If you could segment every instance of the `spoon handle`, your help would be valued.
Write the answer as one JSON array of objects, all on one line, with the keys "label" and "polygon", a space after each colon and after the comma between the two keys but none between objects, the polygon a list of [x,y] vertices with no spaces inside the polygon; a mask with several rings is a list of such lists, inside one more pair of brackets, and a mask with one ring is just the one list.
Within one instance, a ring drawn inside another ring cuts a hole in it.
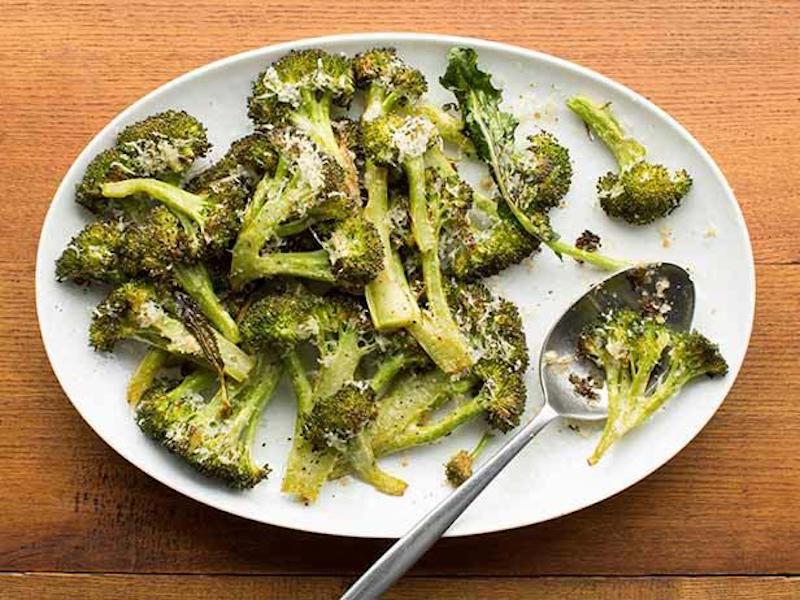
[{"label": "spoon handle", "polygon": [[559,415],[546,404],[538,415],[522,428],[464,483],[454,491],[393,545],[346,591],[340,600],[369,600],[377,598],[396,582],[442,535],[450,526],[512,459],[543,429]]}]

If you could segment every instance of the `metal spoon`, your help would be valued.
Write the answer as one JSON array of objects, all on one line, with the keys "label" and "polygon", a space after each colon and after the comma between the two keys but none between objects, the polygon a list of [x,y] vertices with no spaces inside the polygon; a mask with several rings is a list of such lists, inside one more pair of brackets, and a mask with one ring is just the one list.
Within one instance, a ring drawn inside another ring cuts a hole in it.
[{"label": "metal spoon", "polygon": [[588,421],[604,420],[608,410],[601,404],[592,405],[576,393],[569,379],[569,373],[592,368],[581,361],[576,361],[567,368],[553,368],[552,356],[574,355],[578,335],[584,327],[610,309],[622,307],[640,308],[643,298],[654,297],[671,307],[663,316],[669,325],[682,331],[691,327],[695,303],[694,286],[687,272],[679,266],[667,262],[626,269],[595,285],[568,309],[547,335],[540,355],[539,370],[545,403],[537,416],[521,428],[470,478],[422,519],[390,548],[341,596],[342,600],[361,600],[377,598],[399,579],[441,536],[509,462],[544,428],[559,417]]}]

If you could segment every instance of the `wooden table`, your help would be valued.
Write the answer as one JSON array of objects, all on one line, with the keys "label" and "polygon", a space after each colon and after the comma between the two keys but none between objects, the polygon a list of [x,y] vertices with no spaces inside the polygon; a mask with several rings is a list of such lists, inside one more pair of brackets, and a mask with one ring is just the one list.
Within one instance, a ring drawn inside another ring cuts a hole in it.
[{"label": "wooden table", "polygon": [[325,2],[314,0],[251,3],[174,0],[167,2],[0,1],[0,269],[0,380],[4,391],[0,419],[0,598],[304,598],[332,598],[386,546],[386,542],[325,537],[254,524],[216,511],[180,496],[133,468],[102,443],[71,407],[51,372],[39,338],[34,309],[34,257],[41,224],[55,187],[79,151],[111,117],[151,89],[190,69],[236,52],[276,42],[329,33],[380,30],[432,31],[485,37],[551,53],[596,69],[646,95],[678,119],[708,148],[728,177],[743,208],[754,244],[758,278],[758,306],[751,348],[733,392],[708,427],[681,454],[648,479],[608,501],[557,521],[504,533],[442,541],[388,597],[395,598],[800,598],[800,427],[800,374],[797,349],[800,332],[800,103],[800,3],[751,1],[597,3],[531,2]]}]

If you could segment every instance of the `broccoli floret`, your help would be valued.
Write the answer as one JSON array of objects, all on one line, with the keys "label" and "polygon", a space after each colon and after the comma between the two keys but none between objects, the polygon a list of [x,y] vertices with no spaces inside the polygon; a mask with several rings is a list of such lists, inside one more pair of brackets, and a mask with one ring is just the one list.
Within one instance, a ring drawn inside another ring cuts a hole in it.
[{"label": "broccoli floret", "polygon": [[[371,454],[371,447],[365,442],[361,433],[373,414],[374,398],[378,392],[366,381],[358,380],[356,375],[365,357],[378,347],[365,308],[351,298],[335,295],[322,297],[309,294],[300,286],[286,291],[268,295],[251,305],[242,321],[242,335],[249,348],[279,348],[284,352],[286,366],[298,400],[298,416],[295,435],[282,488],[306,502],[312,502],[339,460],[347,461],[360,478],[386,493],[401,494],[406,485],[380,470]],[[299,345],[308,340],[319,354],[318,368],[312,377],[300,358]]]},{"label": "broccoli floret", "polygon": [[[234,245],[231,275],[232,284],[238,288],[255,279],[287,275],[332,283],[348,288],[362,286],[378,272],[381,253],[380,242],[373,228],[361,223],[346,191],[343,171],[335,161],[320,151],[312,140],[296,130],[282,130],[273,134],[272,139],[279,152],[279,161],[273,176],[261,180],[245,214],[242,228]],[[281,225],[293,221],[300,224],[301,231],[308,226],[301,221],[308,219],[316,221],[327,217],[342,219],[341,227],[350,234],[358,234],[358,238],[345,241],[342,235],[334,234],[326,249],[304,252],[280,252],[276,247],[281,240],[280,236],[296,233],[293,229],[282,229]]]},{"label": "broccoli floret", "polygon": [[457,307],[456,318],[476,349],[477,362],[465,375],[453,376],[436,369],[427,369],[422,365],[395,379],[378,402],[378,411],[374,420],[364,431],[375,457],[379,457],[419,445],[432,443],[451,433],[464,424],[482,416],[493,430],[507,432],[518,425],[526,403],[526,390],[523,376],[529,361],[521,319],[515,306],[510,302],[495,296],[484,286],[473,284],[459,293],[453,290],[453,304],[457,296],[463,303]]},{"label": "broccoli floret", "polygon": [[[383,268],[366,288],[365,293],[374,325],[380,330],[392,330],[407,326],[419,318],[419,310],[407,282],[398,254],[391,244],[392,224],[389,217],[388,174],[385,167],[375,162],[367,153],[364,168],[364,183],[369,197],[363,213],[375,226],[380,237],[383,250]],[[368,122],[416,102],[427,89],[427,82],[420,71],[409,66],[399,57],[393,48],[376,48],[356,56],[354,60],[354,68],[357,86],[365,90],[366,99],[362,121]]]},{"label": "broccoli floret", "polygon": [[319,399],[304,420],[303,427],[303,434],[316,450],[322,450],[330,446],[336,448],[342,448],[362,430],[364,426],[374,418],[376,411],[374,394],[370,388],[352,383],[348,383],[328,397]]},{"label": "broccoli floret", "polygon": [[547,216],[547,209],[557,205],[570,186],[572,172],[568,152],[549,135],[541,134],[530,139],[530,144],[524,153],[515,150],[515,133],[519,121],[511,114],[501,110],[502,92],[493,86],[490,75],[477,67],[477,52],[469,48],[452,48],[449,53],[447,70],[440,80],[442,85],[454,93],[464,116],[466,131],[475,146],[477,156],[488,165],[501,197],[513,215],[528,234],[540,240],[559,256],[564,255],[609,270],[617,270],[627,263],[582,250],[562,241],[552,227]]},{"label": "broccoli floret", "polygon": [[153,178],[178,183],[195,160],[205,155],[210,148],[205,129],[197,119],[182,111],[169,110],[149,117],[124,129],[118,136],[115,146],[98,154],[88,166],[83,179],[76,189],[76,201],[97,214],[108,212],[110,208],[102,192],[102,185],[132,178]]},{"label": "broccoli floret", "polygon": [[447,481],[454,487],[458,487],[472,476],[474,463],[482,453],[493,436],[487,433],[483,435],[476,446],[472,451],[460,450],[452,456],[445,466],[445,473]]},{"label": "broccoli floret", "polygon": [[513,158],[515,165],[515,176],[519,178],[515,186],[519,193],[517,204],[526,214],[532,212],[544,212],[557,207],[568,191],[571,184],[573,172],[568,150],[558,142],[554,136],[546,132],[541,132],[528,137],[528,145],[525,152],[515,154]]},{"label": "broccoli floret", "polygon": [[[458,279],[471,280],[494,275],[511,266],[518,263],[538,249],[540,240],[529,235],[518,222],[502,199],[498,202],[481,194],[462,183],[461,188],[464,201],[450,205],[443,229],[444,235],[441,253],[445,268]],[[450,161],[437,146],[426,152],[426,164],[435,169],[443,176],[452,179],[458,179],[458,173]]]},{"label": "broccoli floret", "polygon": [[641,424],[692,379],[704,374],[710,376],[725,375],[728,367],[717,346],[698,332],[677,332],[665,325],[632,310],[625,309],[617,311],[586,328],[579,338],[579,351],[597,364],[604,374],[608,397],[609,415],[599,443],[589,460],[589,464],[596,464],[610,447],[628,432]]},{"label": "broccoli floret", "polygon": [[360,216],[353,216],[338,223],[327,239],[321,243],[327,253],[334,279],[361,288],[375,278],[376,274],[382,270],[384,257],[380,238],[373,223]]},{"label": "broccoli floret", "polygon": [[127,339],[136,340],[208,366],[221,365],[225,372],[238,381],[244,380],[253,365],[253,359],[213,329],[204,330],[193,307],[179,301],[166,291],[153,285],[139,282],[127,282],[112,291],[95,310],[90,328],[90,343],[96,350],[110,352],[120,340]]},{"label": "broccoli floret", "polygon": [[367,93],[363,119],[368,121],[402,107],[415,103],[427,90],[427,83],[422,73],[404,62],[398,55],[394,48],[376,48],[357,55],[353,60],[353,66],[356,85]]},{"label": "broccoli floret", "polygon": [[240,226],[240,219],[248,197],[247,189],[239,181],[231,180],[214,182],[201,193],[193,193],[175,185],[151,178],[136,178],[117,182],[107,183],[102,186],[102,193],[106,198],[121,199],[142,194],[162,203],[178,215],[182,215],[200,229],[207,251],[218,253],[226,250],[235,238]]},{"label": "broccoli floret", "polygon": [[425,287],[426,307],[408,328],[439,367],[448,372],[460,372],[473,364],[468,345],[453,318],[447,301],[444,280],[441,270],[440,257],[442,227],[450,204],[462,202],[463,189],[458,180],[442,177],[434,168],[426,171],[424,153],[429,147],[439,143],[435,128],[431,122],[421,117],[389,114],[364,123],[365,151],[368,159],[379,165],[401,166],[405,172],[409,190],[409,211],[411,219],[411,229],[420,257]]},{"label": "broccoli floret", "polygon": [[257,125],[267,129],[291,124],[305,132],[319,147],[323,152],[334,158],[345,172],[349,193],[356,196],[358,192],[357,175],[352,157],[346,148],[335,135],[331,119],[331,109],[333,105],[348,106],[355,89],[351,60],[341,55],[333,55],[318,49],[307,49],[291,52],[270,65],[253,83],[251,96],[248,101],[250,116]]},{"label": "broccoli floret", "polygon": [[59,281],[69,280],[81,284],[93,282],[118,283],[125,281],[130,277],[130,270],[122,258],[126,247],[126,234],[127,224],[122,219],[111,218],[104,220],[90,223],[72,239],[56,263],[56,276]]},{"label": "broccoli floret", "polygon": [[619,172],[608,172],[598,180],[597,187],[601,207],[609,216],[623,219],[631,224],[644,225],[666,216],[677,208],[692,186],[692,179],[684,169],[673,172],[662,165],[645,161],[646,148],[634,139],[627,136],[612,112],[610,103],[599,104],[585,97],[575,96],[567,100],[567,106],[576,113],[613,154],[618,164]]},{"label": "broccoli floret", "polygon": [[203,395],[213,388],[215,378],[212,373],[201,371],[191,374],[172,389],[162,383],[158,383],[145,393],[137,407],[136,420],[143,432],[181,457],[201,473],[223,481],[231,487],[238,489],[252,488],[269,475],[270,467],[258,463],[252,453],[252,446],[259,418],[264,408],[273,395],[282,374],[280,363],[260,357],[246,381],[224,391],[219,390],[207,401]]},{"label": "broccoli floret", "polygon": [[198,261],[202,251],[202,245],[192,228],[185,227],[180,218],[168,208],[162,205],[152,208],[142,215],[141,220],[130,225],[126,232],[126,246],[122,253],[129,266],[131,278],[140,275],[162,280],[169,277],[179,265],[188,265]]},{"label": "broccoli floret", "polygon": [[212,183],[230,179],[237,179],[245,184],[251,191],[264,176],[273,172],[277,163],[277,155],[267,135],[255,133],[234,141],[224,156],[214,164],[192,178],[186,185],[187,190],[193,192],[201,192],[209,187]]}]

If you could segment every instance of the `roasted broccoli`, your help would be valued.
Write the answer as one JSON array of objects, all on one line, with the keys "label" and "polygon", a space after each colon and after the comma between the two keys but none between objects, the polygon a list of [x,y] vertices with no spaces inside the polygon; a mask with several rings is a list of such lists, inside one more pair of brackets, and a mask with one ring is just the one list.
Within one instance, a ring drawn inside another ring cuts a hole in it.
[{"label": "roasted broccoli", "polygon": [[197,370],[175,385],[160,380],[145,392],[136,407],[136,421],[144,433],[184,459],[190,465],[207,476],[220,479],[233,488],[244,489],[253,487],[269,474],[270,468],[257,462],[252,452],[253,441],[260,415],[273,394],[281,377],[282,369],[280,363],[260,355],[245,382],[218,390],[208,400],[205,396],[215,387],[216,377],[210,371]]},{"label": "roasted broccoli", "polygon": [[417,319],[408,325],[408,329],[440,368],[451,373],[462,371],[473,364],[470,348],[464,336],[453,319],[446,297],[445,282],[441,269],[440,256],[442,229],[450,203],[463,203],[465,190],[460,181],[444,177],[435,169],[426,169],[424,155],[428,148],[439,142],[434,125],[424,117],[406,116],[391,113],[364,123],[365,151],[367,158],[376,164],[400,167],[404,170],[408,184],[411,231],[419,254],[424,282],[426,306]]},{"label": "roasted broccoli", "polygon": [[440,79],[441,84],[455,94],[465,120],[466,130],[476,149],[477,156],[487,164],[501,197],[515,218],[529,234],[548,246],[559,256],[566,255],[608,270],[616,270],[628,264],[596,253],[586,252],[560,240],[549,221],[547,210],[557,204],[569,187],[572,175],[572,169],[567,151],[548,135],[531,138],[529,146],[525,152],[516,151],[514,136],[519,121],[511,114],[501,110],[502,92],[492,84],[490,75],[477,67],[477,52],[469,48],[454,48],[449,51],[447,71]]},{"label": "roasted broccoli", "polygon": [[298,51],[293,51],[276,61],[257,77],[252,86],[252,92],[248,100],[249,114],[257,126],[267,129],[291,124],[305,132],[324,153],[334,158],[344,172],[348,191],[353,197],[358,195],[357,175],[353,159],[346,145],[335,135],[331,115],[333,105],[348,106],[355,89],[351,60],[342,55],[333,55],[318,49],[306,49]]},{"label": "roasted broccoli", "polygon": [[[363,286],[377,274],[382,264],[382,249],[376,229],[361,216],[346,191],[344,171],[332,158],[320,150],[312,139],[294,129],[283,129],[272,133],[273,145],[278,149],[279,157],[274,174],[261,180],[257,186],[243,219],[243,225],[234,245],[230,279],[236,288],[256,279],[286,275],[333,283],[346,287]],[[288,222],[300,222],[310,217],[314,220],[338,220],[329,236],[322,241],[322,249],[304,252],[282,252],[280,235],[293,234],[294,230],[280,230]]]},{"label": "roasted broccoli", "polygon": [[205,129],[197,119],[182,111],[170,110],[147,118],[126,128],[118,135],[115,146],[98,154],[88,165],[85,174],[76,191],[76,201],[93,212],[100,214],[107,212],[115,207],[109,205],[102,191],[103,184],[133,178],[153,178],[178,183],[197,158],[204,156],[210,148]]},{"label": "roasted broccoli", "polygon": [[[179,286],[191,295],[214,325],[231,341],[238,342],[238,332],[235,322],[217,296],[202,261],[214,259],[226,250],[239,226],[239,216],[254,178],[261,176],[274,165],[274,153],[261,136],[253,135],[237,141],[220,161],[191,180],[188,186],[199,194],[192,194],[167,182],[158,182],[161,194],[169,197],[167,202],[154,204],[143,194],[136,195],[134,210],[128,210],[128,200],[119,203],[121,216],[107,217],[101,221],[91,223],[73,239],[57,263],[56,274],[61,281],[67,279],[82,283],[100,282],[117,283],[140,277],[148,277]],[[150,132],[151,137],[157,134],[163,146],[171,139],[176,147],[184,147],[181,138],[170,137],[179,134],[185,121],[189,120],[200,127],[198,122],[184,113],[169,112],[130,126],[119,136],[124,140],[134,139],[133,132]],[[201,203],[207,195],[219,196],[222,205],[213,208],[214,214],[201,223],[206,229],[201,233],[196,222],[169,199],[173,196],[188,197]],[[126,180],[126,185],[142,186],[142,179]],[[191,156],[185,156],[180,164],[188,164]]]},{"label": "roasted broccoli", "polygon": [[[292,382],[298,402],[298,412],[293,443],[283,482],[283,490],[309,503],[313,502],[341,456],[349,463],[360,478],[384,492],[395,494],[402,493],[406,485],[380,470],[371,454],[371,447],[364,442],[360,432],[373,416],[374,391],[367,382],[356,378],[363,359],[376,347],[365,308],[352,299],[335,295],[322,297],[309,294],[304,287],[298,286],[286,291],[267,295],[249,308],[242,322],[243,339],[248,348],[280,348],[284,352],[286,368]],[[319,354],[317,370],[312,379],[302,360],[299,345],[307,340]]]},{"label": "roasted broccoli", "polygon": [[[462,425],[482,416],[493,430],[507,432],[518,425],[526,403],[526,388],[523,377],[528,365],[528,354],[520,316],[512,303],[496,296],[481,284],[472,284],[451,294],[451,301],[456,308],[456,317],[480,357],[474,367],[465,374],[455,376],[419,365],[393,379],[386,392],[378,399],[376,416],[364,431],[374,456],[379,457],[416,446],[433,443],[452,433]],[[346,470],[340,469],[333,474],[339,475]]]},{"label": "roasted broccoli", "polygon": [[199,311],[188,298],[180,299],[161,288],[147,283],[127,282],[112,291],[95,310],[90,327],[90,343],[96,350],[110,352],[120,340],[133,339],[210,367],[222,367],[226,373],[238,381],[244,380],[253,365],[253,359],[212,328],[202,326],[206,323]]},{"label": "roasted broccoli", "polygon": [[[509,432],[519,425],[526,405],[529,354],[521,316],[514,304],[495,294],[479,281],[517,264],[545,245],[558,255],[612,270],[627,264],[599,255],[600,238],[586,229],[574,246],[562,242],[550,223],[548,213],[562,204],[574,177],[570,153],[552,134],[540,130],[517,148],[518,118],[500,108],[503,97],[470,48],[452,48],[441,82],[459,103],[439,105],[427,97],[427,78],[391,48],[375,48],[350,57],[313,48],[293,51],[271,63],[255,79],[247,104],[254,131],[237,140],[212,164],[197,164],[211,149],[203,124],[184,111],[168,110],[123,128],[112,145],[89,162],[75,200],[94,213],[94,220],[74,236],[56,263],[56,279],[112,287],[92,316],[88,340],[97,351],[110,352],[124,339],[145,343],[146,350],[129,382],[127,397],[142,431],[200,471],[238,489],[254,487],[270,472],[252,449],[261,413],[285,373],[298,403],[292,445],[284,467],[282,491],[307,503],[314,502],[326,481],[349,473],[385,494],[402,495],[408,484],[381,468],[383,456],[439,441],[470,422],[486,429],[475,449],[458,451],[445,465],[445,476],[455,487],[467,480],[492,434]],[[594,362],[592,395],[604,371],[609,398],[609,420],[591,463],[696,375],[721,375],[728,369],[716,346],[699,334],[674,332],[665,325],[665,305],[659,287],[642,301],[642,314],[625,309],[610,313],[580,335],[580,351]],[[688,175],[644,162],[644,147],[626,136],[609,108],[575,96],[568,103],[616,155],[620,172],[604,175],[597,187],[606,213],[644,224],[674,209],[692,185]],[[486,168],[491,176],[472,187],[473,167]],[[573,385],[590,385],[576,376]]]},{"label": "roasted broccoli", "polygon": [[[392,229],[388,188],[388,173],[386,167],[376,163],[371,156],[367,156],[364,168],[364,182],[368,197],[364,214],[374,225],[380,237],[383,250],[383,268],[374,279],[366,286],[365,293],[373,323],[380,330],[392,330],[407,326],[419,319],[419,309],[407,281],[400,258],[391,241]],[[393,48],[372,49],[354,58],[354,69],[357,86],[365,90],[365,108],[361,120],[368,122],[415,102],[427,90],[427,83],[419,70],[410,67],[399,58]]]},{"label": "roasted broccoli", "polygon": [[472,451],[460,450],[452,456],[445,466],[445,476],[449,483],[454,487],[458,487],[471,477],[473,472],[474,463],[484,450],[493,436],[487,432],[480,439],[478,443]]},{"label": "roasted broccoli", "polygon": [[698,332],[680,332],[672,330],[666,325],[629,309],[621,309],[586,327],[579,339],[579,351],[596,363],[603,373],[608,394],[608,417],[601,439],[589,460],[589,464],[596,464],[610,447],[628,432],[641,424],[687,383],[700,375],[716,376],[726,374],[728,367],[717,346]]},{"label": "roasted broccoli", "polygon": [[599,104],[583,96],[574,96],[567,101],[567,105],[611,151],[619,165],[619,172],[608,172],[598,180],[597,189],[601,207],[609,216],[623,219],[631,224],[644,225],[666,216],[677,208],[692,186],[692,179],[684,169],[672,172],[663,165],[645,161],[646,148],[633,138],[627,136],[611,109],[611,103]]},{"label": "roasted broccoli", "polygon": [[[443,229],[444,235],[440,254],[446,270],[458,279],[471,280],[494,275],[511,266],[520,262],[538,249],[540,240],[529,235],[518,222],[503,201],[497,201],[463,185],[463,201],[449,206]],[[434,146],[426,154],[426,165],[435,169],[444,177],[453,180],[458,179],[458,172],[440,148]]]}]

